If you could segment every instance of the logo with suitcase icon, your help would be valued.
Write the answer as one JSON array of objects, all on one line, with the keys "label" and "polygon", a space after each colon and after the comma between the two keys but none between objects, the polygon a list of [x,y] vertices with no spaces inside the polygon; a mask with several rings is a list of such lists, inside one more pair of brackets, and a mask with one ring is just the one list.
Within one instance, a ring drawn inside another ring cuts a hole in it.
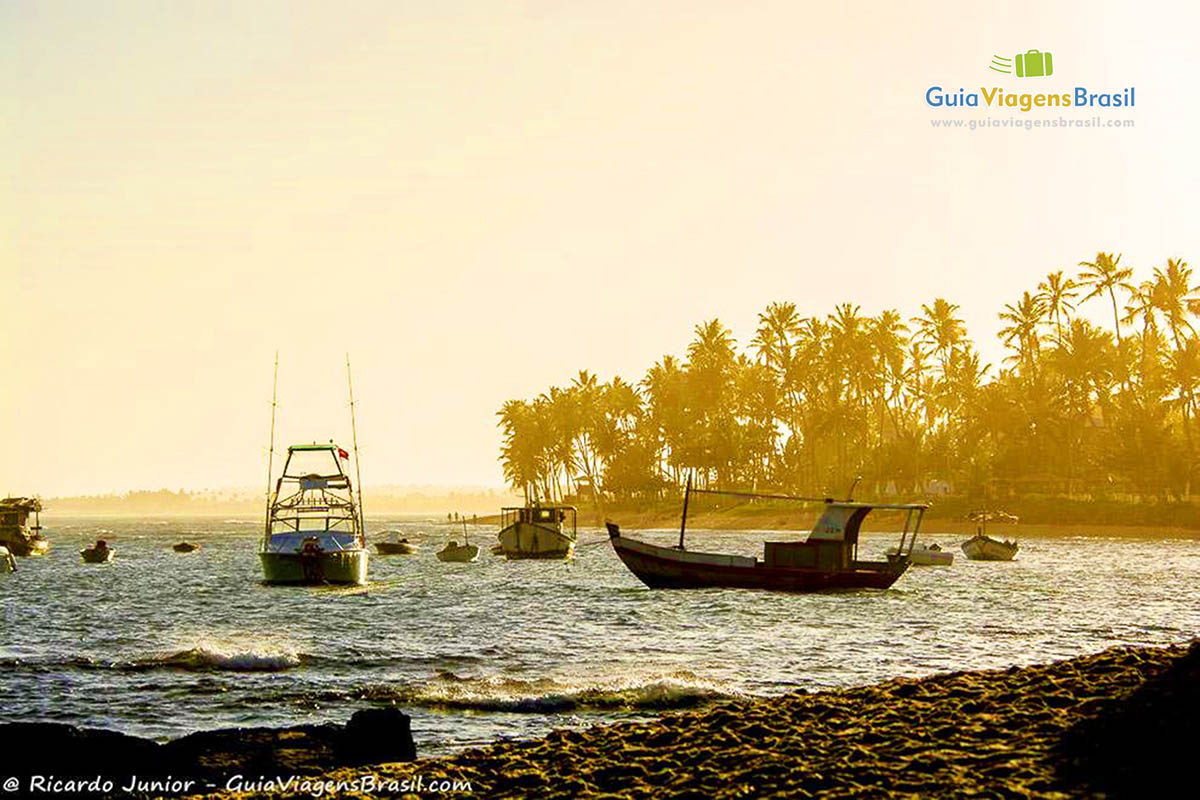
[{"label": "logo with suitcase icon", "polygon": [[1011,58],[994,55],[989,68],[995,71],[1015,75],[1022,78],[1041,77],[1047,77],[1053,75],[1053,60],[1052,53],[1035,49],[1031,49],[1023,53],[1018,53],[1015,57]]}]

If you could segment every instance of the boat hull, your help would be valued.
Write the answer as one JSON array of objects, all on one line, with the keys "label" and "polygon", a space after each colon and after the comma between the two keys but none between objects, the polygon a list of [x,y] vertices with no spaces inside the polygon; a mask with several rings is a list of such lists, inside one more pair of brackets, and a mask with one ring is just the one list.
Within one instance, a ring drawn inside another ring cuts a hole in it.
[{"label": "boat hull", "polygon": [[364,549],[310,554],[287,552],[259,552],[266,585],[314,585],[337,584],[362,585],[367,583],[368,567],[368,552]]},{"label": "boat hull", "polygon": [[517,522],[503,529],[498,536],[500,549],[507,559],[512,560],[537,559],[542,560],[558,560],[570,558],[574,553],[575,542],[571,537],[554,528],[527,522]]},{"label": "boat hull", "polygon": [[751,558],[694,553],[652,545],[616,535],[611,540],[614,551],[631,572],[648,587],[658,589],[713,588],[745,588],[789,592],[811,592],[856,589],[887,589],[907,570],[908,559],[891,558],[886,562],[854,562],[849,569],[833,570],[770,566]]},{"label": "boat hull", "polygon": [[0,535],[0,546],[5,547],[13,556],[24,557],[36,556],[46,554],[49,549],[49,541],[40,536],[18,535]]},{"label": "boat hull", "polygon": [[15,558],[6,547],[0,545],[0,574],[8,574],[16,571],[16,567]]},{"label": "boat hull", "polygon": [[107,563],[113,561],[115,557],[115,550],[109,548],[102,550],[98,550],[94,548],[90,548],[79,551],[83,562],[96,564],[101,563]]},{"label": "boat hull", "polygon": [[1007,543],[996,540],[986,536],[976,535],[962,544],[961,548],[964,554],[969,560],[984,561],[1012,561],[1019,549],[1015,542]]}]

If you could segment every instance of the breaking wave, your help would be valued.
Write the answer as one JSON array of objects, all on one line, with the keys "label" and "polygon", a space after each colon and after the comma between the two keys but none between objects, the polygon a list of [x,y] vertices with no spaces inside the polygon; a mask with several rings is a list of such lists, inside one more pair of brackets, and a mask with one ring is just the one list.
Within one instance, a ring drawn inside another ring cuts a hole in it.
[{"label": "breaking wave", "polygon": [[634,679],[592,683],[559,682],[551,679],[527,680],[500,677],[482,678],[466,678],[444,671],[427,683],[412,686],[398,685],[373,685],[349,692],[325,692],[316,700],[327,701],[354,699],[446,710],[466,710],[536,714],[596,711],[656,712],[690,708],[740,696],[685,672],[639,681]]},{"label": "breaking wave", "polygon": [[111,670],[121,672],[143,672],[161,669],[203,672],[281,672],[309,663],[311,659],[306,655],[283,649],[227,649],[211,646],[199,646],[171,653],[128,660],[106,660],[79,656],[62,659],[30,659],[14,658],[0,659],[0,668],[45,673],[66,669],[89,670]]}]

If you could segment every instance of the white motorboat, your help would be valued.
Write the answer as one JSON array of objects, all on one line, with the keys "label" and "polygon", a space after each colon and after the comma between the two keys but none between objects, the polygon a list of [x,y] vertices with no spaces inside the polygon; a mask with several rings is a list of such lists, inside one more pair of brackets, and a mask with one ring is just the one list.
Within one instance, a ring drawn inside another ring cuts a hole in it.
[{"label": "white motorboat", "polygon": [[0,546],[0,574],[6,574],[16,572],[16,563],[15,558],[11,552],[4,546]]},{"label": "white motorboat", "polygon": [[[918,566],[952,566],[954,556],[952,552],[944,550],[936,543],[914,545],[909,556],[911,563]],[[894,547],[886,551],[889,556],[895,555],[899,550]]]}]

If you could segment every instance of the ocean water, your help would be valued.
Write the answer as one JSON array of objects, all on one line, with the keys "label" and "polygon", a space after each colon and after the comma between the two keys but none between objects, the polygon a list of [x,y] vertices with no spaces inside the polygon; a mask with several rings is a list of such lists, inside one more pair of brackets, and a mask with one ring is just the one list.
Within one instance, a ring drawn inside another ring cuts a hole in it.
[{"label": "ocean water", "polygon": [[[263,587],[256,551],[261,523],[255,520],[49,519],[45,520],[53,548],[46,557],[20,559],[18,573],[0,577],[0,721],[58,721],[165,739],[197,730],[244,725],[282,725],[345,720],[357,709],[396,703],[411,714],[419,755],[435,755],[502,738],[528,738],[562,727],[651,716],[728,697],[867,684],[888,678],[1041,662],[1097,651],[1115,644],[1173,644],[1200,636],[1200,541],[1074,537],[1026,539],[1014,563],[967,562],[956,547],[967,536],[928,535],[957,554],[953,567],[914,567],[889,590],[800,595],[734,590],[657,591],[644,588],[618,561],[600,530],[583,531],[575,562],[507,562],[488,553],[495,530],[474,528],[481,551],[478,564],[442,564],[433,553],[462,529],[431,521],[369,519],[369,530],[397,529],[422,546],[418,556],[371,556],[371,585],[357,588]],[[792,538],[794,533],[689,531],[689,547],[760,555],[763,540]],[[83,565],[77,551],[97,538],[106,538],[118,553],[110,565]],[[898,537],[867,533],[859,553],[880,555]],[[197,553],[176,554],[170,545],[184,539],[202,544]],[[660,531],[643,538],[669,543],[675,534]]]}]

